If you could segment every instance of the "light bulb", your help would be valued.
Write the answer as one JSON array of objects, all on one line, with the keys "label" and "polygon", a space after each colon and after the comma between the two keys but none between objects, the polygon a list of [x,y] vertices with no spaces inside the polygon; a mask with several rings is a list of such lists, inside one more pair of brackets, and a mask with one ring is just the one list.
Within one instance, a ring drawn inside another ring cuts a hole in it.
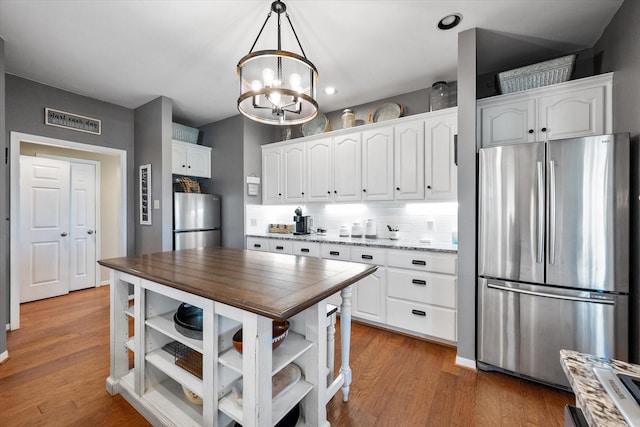
[{"label": "light bulb", "polygon": [[262,89],[262,82],[261,82],[258,80],[253,80],[251,84],[252,88],[252,90],[257,91],[261,89]]},{"label": "light bulb", "polygon": [[273,70],[269,68],[265,68],[263,71],[263,82],[265,87],[269,87],[272,85],[273,81],[275,75]]},{"label": "light bulb", "polygon": [[282,83],[281,80],[275,79],[277,80],[273,80],[273,87],[281,87]]},{"label": "light bulb", "polygon": [[269,100],[274,106],[279,107],[280,105],[281,98],[281,94],[278,92],[273,92],[269,94]]},{"label": "light bulb", "polygon": [[300,89],[301,83],[301,76],[296,73],[292,73],[290,77],[290,85],[292,90],[300,92],[301,88]]}]

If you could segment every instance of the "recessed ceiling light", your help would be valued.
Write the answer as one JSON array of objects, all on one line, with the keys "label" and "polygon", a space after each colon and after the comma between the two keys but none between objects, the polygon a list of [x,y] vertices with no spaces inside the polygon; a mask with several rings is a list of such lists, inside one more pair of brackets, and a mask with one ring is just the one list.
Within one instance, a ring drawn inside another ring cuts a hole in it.
[{"label": "recessed ceiling light", "polygon": [[337,93],[337,91],[335,87],[332,87],[330,86],[325,88],[324,93],[328,95],[333,95]]},{"label": "recessed ceiling light", "polygon": [[455,27],[460,23],[462,19],[462,15],[458,13],[454,13],[448,15],[444,17],[439,21],[437,26],[441,30],[447,30],[451,29]]}]

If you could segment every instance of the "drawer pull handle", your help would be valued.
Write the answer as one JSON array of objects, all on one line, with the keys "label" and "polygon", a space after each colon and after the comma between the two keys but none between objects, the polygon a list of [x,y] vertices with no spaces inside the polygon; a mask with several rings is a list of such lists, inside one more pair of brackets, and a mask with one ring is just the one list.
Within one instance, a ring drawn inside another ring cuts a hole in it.
[{"label": "drawer pull handle", "polygon": [[371,260],[373,259],[373,256],[371,255],[361,255],[361,257],[362,259]]},{"label": "drawer pull handle", "polygon": [[413,309],[412,310],[412,314],[419,316],[421,316],[426,317],[426,312],[424,311]]},{"label": "drawer pull handle", "polygon": [[301,248],[301,252],[307,253],[311,251],[307,248]]},{"label": "drawer pull handle", "polygon": [[426,261],[422,260],[412,260],[412,264],[415,265],[419,265],[426,266]]},{"label": "drawer pull handle", "polygon": [[276,246],[276,250],[282,250],[285,248],[282,246]]},{"label": "drawer pull handle", "polygon": [[261,246],[261,244],[257,244],[257,243],[253,245],[255,249],[256,248],[260,248]]},{"label": "drawer pull handle", "polygon": [[425,280],[415,279],[414,280],[413,278],[412,283],[416,285],[426,286],[426,284],[427,284]]},{"label": "drawer pull handle", "polygon": [[339,251],[330,251],[329,254],[334,256],[338,256],[340,255]]}]

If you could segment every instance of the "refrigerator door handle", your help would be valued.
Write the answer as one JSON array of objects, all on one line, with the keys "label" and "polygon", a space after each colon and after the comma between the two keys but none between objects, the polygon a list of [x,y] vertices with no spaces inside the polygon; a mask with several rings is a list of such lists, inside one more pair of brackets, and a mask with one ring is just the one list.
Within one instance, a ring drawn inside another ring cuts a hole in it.
[{"label": "refrigerator door handle", "polygon": [[555,264],[556,236],[556,184],[555,161],[551,160],[549,163],[549,175],[550,179],[549,194],[549,264]]},{"label": "refrigerator door handle", "polygon": [[544,163],[539,161],[537,164],[537,194],[538,198],[537,203],[538,203],[537,210],[537,255],[536,262],[541,264],[544,260],[544,169],[543,171]]},{"label": "refrigerator door handle", "polygon": [[487,287],[493,289],[517,293],[530,295],[534,296],[545,297],[563,300],[576,301],[582,302],[603,304],[610,305],[615,305],[615,300],[609,299],[594,299],[564,295],[559,295],[550,293],[530,291],[529,290],[517,289],[499,285],[487,283]]}]

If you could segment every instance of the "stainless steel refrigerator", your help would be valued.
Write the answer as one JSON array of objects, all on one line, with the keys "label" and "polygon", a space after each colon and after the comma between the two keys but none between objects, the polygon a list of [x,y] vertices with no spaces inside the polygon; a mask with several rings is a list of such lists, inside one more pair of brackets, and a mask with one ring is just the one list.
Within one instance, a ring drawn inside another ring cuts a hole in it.
[{"label": "stainless steel refrigerator", "polygon": [[173,246],[175,250],[200,247],[221,246],[221,201],[219,195],[190,193],[179,193],[174,193]]},{"label": "stainless steel refrigerator", "polygon": [[624,360],[628,359],[629,242],[629,134],[614,134],[480,149],[479,155],[478,246],[478,360],[480,369],[496,369],[566,388],[570,387],[559,362],[559,349],[567,349]]}]

